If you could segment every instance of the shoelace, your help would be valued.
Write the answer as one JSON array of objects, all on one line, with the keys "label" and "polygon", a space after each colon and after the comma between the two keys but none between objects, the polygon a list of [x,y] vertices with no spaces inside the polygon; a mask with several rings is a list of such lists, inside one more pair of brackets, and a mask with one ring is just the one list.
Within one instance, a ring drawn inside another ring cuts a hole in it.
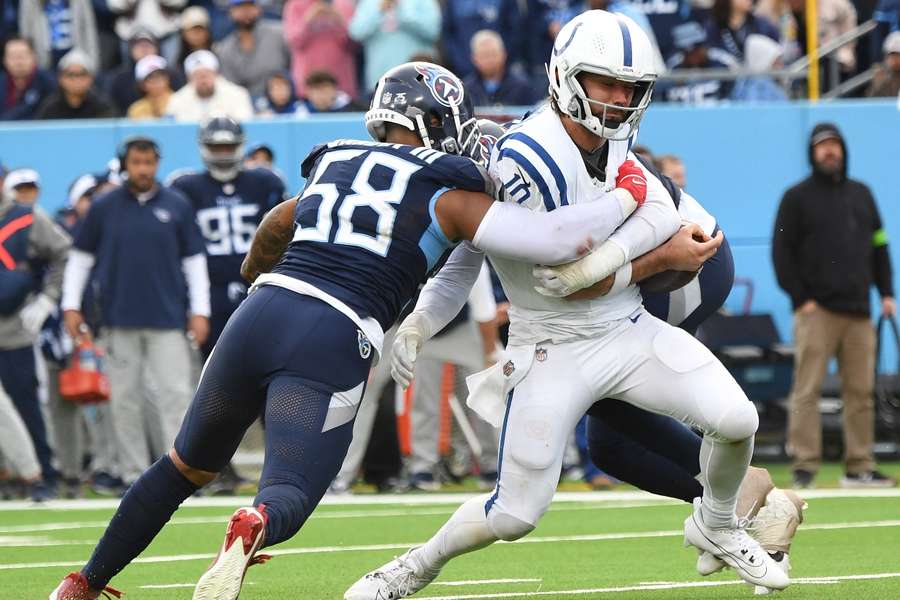
[{"label": "shoelace", "polygon": [[399,597],[404,597],[408,595],[411,590],[414,581],[416,577],[413,567],[402,557],[395,557],[397,564],[389,569],[384,571],[378,571],[370,575],[371,578],[379,578],[383,580],[387,586],[395,588]]},{"label": "shoelace", "polygon": [[122,598],[124,593],[108,586],[106,586],[101,593],[106,598]]}]

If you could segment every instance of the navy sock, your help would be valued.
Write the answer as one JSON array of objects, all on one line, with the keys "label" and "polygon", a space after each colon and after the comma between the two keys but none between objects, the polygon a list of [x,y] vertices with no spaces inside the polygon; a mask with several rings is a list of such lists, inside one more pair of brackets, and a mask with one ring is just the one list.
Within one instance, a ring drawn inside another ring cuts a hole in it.
[{"label": "navy sock", "polygon": [[265,504],[268,519],[264,544],[266,548],[291,538],[296,534],[305,522],[315,507],[310,507],[306,495],[295,485],[283,483],[268,486],[260,490],[254,501],[256,505]]},{"label": "navy sock", "polygon": [[102,589],[118,573],[144,550],[169,520],[180,504],[194,493],[198,488],[177,469],[167,454],[161,458],[142,474],[126,493],[91,558],[81,571],[92,589]]}]

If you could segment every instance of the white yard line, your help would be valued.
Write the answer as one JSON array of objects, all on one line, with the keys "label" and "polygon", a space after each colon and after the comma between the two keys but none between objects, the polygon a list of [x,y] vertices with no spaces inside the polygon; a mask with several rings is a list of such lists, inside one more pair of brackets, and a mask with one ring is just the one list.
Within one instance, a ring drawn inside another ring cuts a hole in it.
[{"label": "white yard line", "polygon": [[[610,533],[566,536],[540,536],[526,537],[510,544],[528,544],[570,542],[587,542],[667,537],[678,537],[684,535],[682,530],[664,530],[660,531]],[[394,550],[405,550],[420,543],[406,543],[336,546],[277,549],[265,552],[274,556],[281,556],[311,554],[322,554],[342,552],[360,552]],[[888,527],[900,527],[900,519],[887,521],[870,521],[851,523],[833,523],[804,525],[804,531]],[[194,560],[212,560],[215,554],[187,554],[183,555],[138,557],[133,563],[155,563],[178,562]],[[0,564],[0,570],[17,570],[22,569],[81,566],[82,562],[52,562]]]},{"label": "white yard line", "polygon": [[[475,493],[452,493],[414,494],[362,494],[326,495],[321,504],[327,506],[393,505],[416,506],[457,505],[479,494]],[[587,492],[558,492],[553,499],[555,503],[579,502],[584,503],[644,502],[648,501],[678,503],[682,502],[641,491],[615,491]],[[113,509],[118,506],[119,499],[93,499],[89,500],[55,500],[38,504],[26,501],[16,501],[0,502],[0,512],[28,510],[76,510]],[[822,489],[801,491],[800,495],[807,500],[841,498],[900,498],[900,488],[882,489]],[[220,497],[190,498],[185,502],[184,507],[209,508],[221,507],[232,508],[252,504],[253,496],[238,497]]]},{"label": "white yard line", "polygon": [[[413,517],[451,515],[455,507],[449,506],[441,509],[410,510],[336,511],[321,511],[314,513],[311,519],[315,521],[330,519]],[[57,522],[22,525],[0,526],[0,534],[72,530],[107,527],[109,520],[96,520],[94,521],[66,522]],[[646,501],[618,504],[582,505],[562,505],[550,508],[552,512],[563,512],[614,509],[640,508],[667,505],[667,502]],[[220,516],[210,517],[184,517],[172,519],[166,526],[209,524],[226,524],[231,515],[224,513]]]},{"label": "white yard line", "polygon": [[[664,582],[626,586],[564,590],[547,590],[524,592],[507,592],[476,594],[469,594],[450,596],[423,596],[423,600],[465,600],[511,598],[546,596],[578,596],[600,594],[620,593],[624,592],[700,588],[739,585],[745,585],[742,580],[727,581],[671,582]],[[833,585],[843,581],[851,581],[896,578],[900,577],[900,573],[880,573],[878,574],[800,578],[792,579],[792,584],[807,585]]]},{"label": "white yard line", "polygon": [[456,586],[469,586],[495,584],[508,584],[531,583],[541,583],[543,579],[537,578],[526,578],[522,579],[495,579],[473,580],[449,581],[435,581],[429,585]]}]

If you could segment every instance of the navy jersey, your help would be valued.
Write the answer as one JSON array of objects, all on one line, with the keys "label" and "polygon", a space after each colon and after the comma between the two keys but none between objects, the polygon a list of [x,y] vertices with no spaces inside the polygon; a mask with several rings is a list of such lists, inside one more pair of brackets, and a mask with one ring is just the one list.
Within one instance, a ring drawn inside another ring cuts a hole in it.
[{"label": "navy jersey", "polygon": [[345,140],[315,148],[303,163],[302,172],[307,182],[295,212],[295,232],[293,240],[273,272],[290,276],[311,284],[342,301],[364,318],[374,317],[385,331],[390,328],[444,252],[452,246],[437,222],[433,211],[437,198],[451,188],[480,192],[490,191],[485,171],[468,158],[445,154],[428,148]]},{"label": "navy jersey", "polygon": [[258,225],[266,212],[283,199],[285,189],[282,180],[272,172],[266,169],[241,170],[233,181],[223,183],[210,176],[208,172],[186,174],[176,177],[170,186],[185,194],[193,207],[199,227],[205,241],[210,282],[214,286],[243,281],[240,275],[240,267]]}]

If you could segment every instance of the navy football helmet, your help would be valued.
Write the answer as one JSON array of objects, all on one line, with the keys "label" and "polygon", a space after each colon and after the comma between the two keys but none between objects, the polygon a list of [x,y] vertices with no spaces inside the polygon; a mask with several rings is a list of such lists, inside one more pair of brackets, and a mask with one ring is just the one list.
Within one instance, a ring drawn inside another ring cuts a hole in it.
[{"label": "navy football helmet", "polygon": [[219,181],[225,182],[233,180],[239,172],[244,153],[245,134],[241,125],[235,120],[226,116],[212,117],[202,125],[198,135],[198,140],[202,159],[213,178]]},{"label": "navy football helmet", "polygon": [[446,153],[472,156],[473,151],[478,152],[480,134],[471,101],[467,95],[460,79],[448,70],[435,64],[424,62],[409,62],[390,69],[379,80],[369,110],[365,116],[366,127],[373,139],[384,142],[386,133],[384,123],[394,123],[418,134],[426,146]]}]

